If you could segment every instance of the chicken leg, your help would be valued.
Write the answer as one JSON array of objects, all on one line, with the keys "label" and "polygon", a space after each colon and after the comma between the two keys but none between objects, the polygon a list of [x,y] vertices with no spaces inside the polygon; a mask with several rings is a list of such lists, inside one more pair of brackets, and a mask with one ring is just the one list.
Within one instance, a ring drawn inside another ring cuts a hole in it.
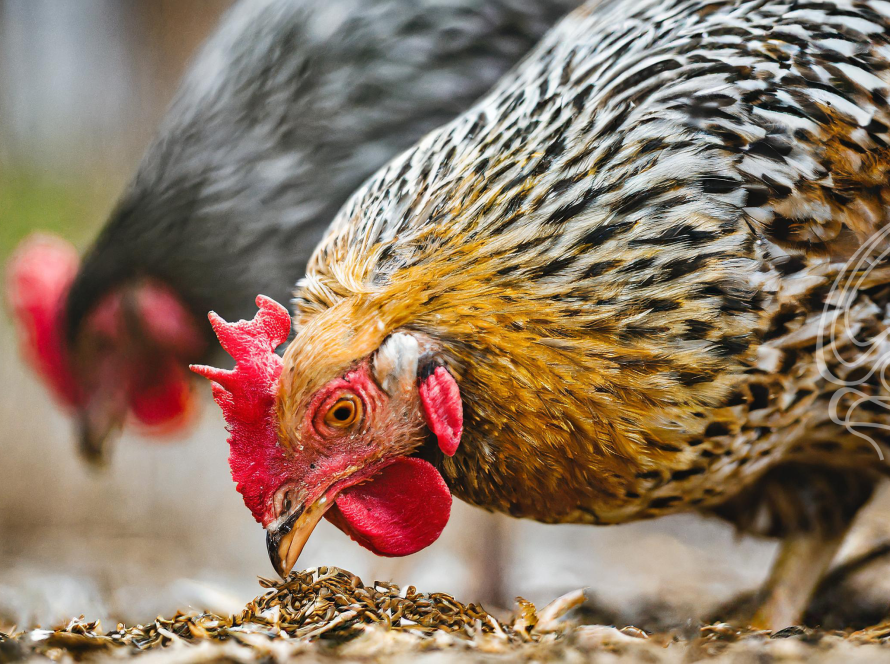
[{"label": "chicken leg", "polygon": [[818,531],[791,533],[783,540],[764,589],[766,594],[752,620],[752,627],[773,631],[801,623],[803,615],[816,588],[827,571],[843,540],[843,534],[826,537]]}]

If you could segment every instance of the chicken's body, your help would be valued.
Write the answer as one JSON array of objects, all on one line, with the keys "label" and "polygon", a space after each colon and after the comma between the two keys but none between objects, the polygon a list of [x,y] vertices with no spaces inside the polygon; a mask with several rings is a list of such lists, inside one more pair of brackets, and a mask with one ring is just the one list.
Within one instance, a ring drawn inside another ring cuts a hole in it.
[{"label": "chicken's body", "polygon": [[[464,412],[464,439],[453,458],[423,446],[457,496],[477,506],[547,522],[609,524],[693,509],[721,513],[749,531],[788,537],[800,565],[813,567],[794,581],[797,590],[767,599],[765,624],[792,620],[835,551],[834,546],[887,467],[866,435],[842,423],[855,395],[833,404],[843,378],[869,378],[856,388],[867,396],[888,397],[878,374],[866,376],[884,360],[874,337],[886,332],[890,273],[879,255],[889,243],[875,242],[870,260],[878,268],[826,301],[837,277],[864,243],[884,229],[890,214],[890,108],[890,5],[884,2],[816,2],[609,0],[589,4],[569,16],[479,104],[382,169],[343,209],[312,259],[296,298],[297,338],[287,353],[279,410],[282,431],[294,431],[309,395],[380,347],[396,331],[429,341],[460,386]],[[887,410],[866,400],[852,419],[890,425]],[[867,429],[878,447],[887,441],[884,430]]]}]

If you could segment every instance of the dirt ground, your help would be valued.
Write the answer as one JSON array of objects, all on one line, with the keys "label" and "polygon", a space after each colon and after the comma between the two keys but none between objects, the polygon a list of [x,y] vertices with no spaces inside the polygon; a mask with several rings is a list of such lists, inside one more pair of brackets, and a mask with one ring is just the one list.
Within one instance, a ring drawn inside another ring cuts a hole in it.
[{"label": "dirt ground", "polygon": [[[857,663],[890,661],[890,646],[829,634],[808,633],[774,637],[758,634],[729,637],[716,636],[707,628],[702,630],[702,636],[688,639],[669,634],[644,637],[629,636],[623,631],[604,626],[580,626],[535,643],[505,646],[482,639],[458,643],[443,643],[433,639],[423,643],[374,628],[346,644],[333,645],[324,641],[309,643],[264,639],[201,643],[195,646],[175,645],[138,654],[138,658],[146,664],[157,662],[184,664],[211,662],[292,662],[296,663],[325,662],[387,663],[416,662],[435,664],[459,662],[643,662],[647,664],[709,662],[785,662],[842,662]],[[120,651],[103,651],[96,653],[55,649],[41,653],[20,654],[0,641],[0,661],[64,661],[110,662],[129,657],[133,653]]]}]

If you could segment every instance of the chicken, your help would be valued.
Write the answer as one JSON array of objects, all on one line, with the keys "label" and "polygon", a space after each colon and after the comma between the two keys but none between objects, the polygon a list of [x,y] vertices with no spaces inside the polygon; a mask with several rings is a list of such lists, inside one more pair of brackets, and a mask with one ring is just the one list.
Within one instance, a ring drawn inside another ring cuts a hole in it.
[{"label": "chicken", "polygon": [[266,530],[271,560],[283,575],[291,569],[315,524],[324,515],[358,542],[382,555],[404,555],[433,543],[449,517],[450,495],[486,509],[549,523],[615,524],[691,510],[730,519],[744,532],[783,538],[783,544],[753,624],[773,628],[796,624],[856,513],[886,474],[887,389],[882,380],[888,323],[890,118],[890,4],[875,1],[767,2],[760,0],[609,0],[587,4],[570,15],[478,104],[384,167],[349,200],[314,253],[294,300],[295,337],[280,360],[272,352],[290,330],[284,308],[263,298],[257,322],[229,324],[213,317],[218,336],[238,362],[234,373],[204,368],[230,424],[232,473],[248,507]]},{"label": "chicken", "polygon": [[73,249],[58,240],[41,236],[24,243],[10,264],[8,291],[27,355],[59,401],[78,414],[81,450],[89,460],[103,460],[108,439],[128,414],[150,433],[178,430],[193,409],[187,363],[206,359],[211,346],[199,318],[211,307],[230,317],[247,315],[257,291],[285,299],[325,228],[344,201],[375,170],[427,132],[469,107],[578,0],[490,0],[479,5],[456,0],[388,0],[369,4],[355,0],[266,0],[241,3],[231,10],[190,69],[136,175],[81,267]]}]

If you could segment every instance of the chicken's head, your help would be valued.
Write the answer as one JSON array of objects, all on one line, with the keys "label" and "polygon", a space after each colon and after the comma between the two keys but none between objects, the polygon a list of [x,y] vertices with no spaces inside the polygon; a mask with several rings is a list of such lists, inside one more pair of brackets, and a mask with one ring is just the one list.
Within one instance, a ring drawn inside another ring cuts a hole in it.
[{"label": "chicken's head", "polygon": [[112,287],[86,315],[73,339],[66,334],[66,298],[77,274],[79,261],[75,248],[59,238],[38,234],[27,238],[14,254],[7,267],[7,298],[17,323],[21,344],[27,359],[63,406],[75,412],[79,421],[81,450],[88,461],[105,461],[109,437],[130,416],[149,435],[164,435],[179,429],[191,418],[193,398],[186,364],[200,356],[207,343],[192,315],[172,290],[153,280],[140,280]]},{"label": "chicken's head", "polygon": [[[211,314],[211,321],[224,348],[238,361],[232,372],[203,367],[193,369],[214,381],[214,395],[229,423],[232,473],[248,508],[267,531],[267,544],[273,565],[282,576],[289,573],[312,531],[323,516],[359,543],[380,556],[401,556],[416,552],[436,540],[450,517],[451,494],[437,468],[415,454],[431,435],[445,455],[454,455],[462,434],[462,409],[458,384],[438,356],[434,344],[422,336],[400,332],[391,333],[372,352],[362,353],[363,344],[349,345],[356,357],[331,375],[311,374],[298,394],[289,389],[294,363],[286,353],[287,380],[281,380],[282,362],[273,350],[287,339],[291,324],[285,308],[262,296],[257,301],[260,311],[254,320],[228,324]],[[306,338],[299,335],[290,348]],[[331,356],[325,366],[337,364]]]}]

